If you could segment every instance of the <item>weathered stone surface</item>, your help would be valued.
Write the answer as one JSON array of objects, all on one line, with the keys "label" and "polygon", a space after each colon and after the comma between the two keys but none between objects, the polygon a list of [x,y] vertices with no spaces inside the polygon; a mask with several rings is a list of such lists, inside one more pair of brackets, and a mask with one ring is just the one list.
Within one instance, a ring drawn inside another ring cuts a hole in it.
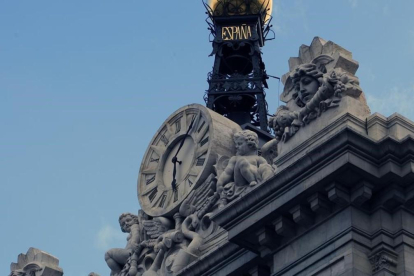
[{"label": "weathered stone surface", "polygon": [[17,263],[13,263],[9,266],[11,271],[10,276],[63,276],[63,270],[59,266],[59,260],[55,257],[45,252],[35,248],[29,248],[26,254],[19,254]]},{"label": "weathered stone surface", "polygon": [[288,62],[289,64],[290,71],[294,70],[296,68],[301,64],[303,63],[300,57],[291,57]]},{"label": "weathered stone surface", "polygon": [[327,187],[326,190],[328,194],[328,198],[333,202],[340,205],[345,205],[349,203],[350,201],[350,197],[348,189],[337,183],[333,183]]},{"label": "weathered stone surface", "polygon": [[280,98],[287,105],[279,106],[274,116],[269,119],[269,126],[274,130],[275,140],[278,144],[279,160],[286,154],[292,154],[297,147],[302,145],[317,133],[327,134],[325,128],[347,114],[357,117],[364,121],[370,114],[370,110],[367,104],[364,93],[359,85],[359,80],[355,75],[359,66],[358,62],[352,59],[352,53],[340,46],[330,41],[327,42],[319,37],[315,37],[310,46],[302,45],[299,50],[299,57],[289,59],[290,73],[283,75],[284,90]]},{"label": "weathered stone surface", "polygon": [[386,247],[383,247],[376,250],[371,254],[369,258],[372,266],[372,271],[373,275],[397,275],[396,270],[398,262],[397,263],[398,255],[398,254],[392,250]]},{"label": "weathered stone surface", "polygon": [[274,230],[268,227],[266,227],[261,229],[256,233],[256,234],[260,245],[270,249],[275,249],[280,243],[279,239],[278,239]]},{"label": "weathered stone surface", "polygon": [[308,208],[302,205],[298,205],[296,206],[290,210],[290,212],[292,215],[293,219],[296,223],[301,225],[304,226],[309,226],[313,224],[313,217],[311,213]]},{"label": "weathered stone surface", "polygon": [[[411,157],[414,151],[414,123],[397,114],[386,118],[378,114],[371,115],[358,80],[354,75],[358,66],[351,53],[332,42],[315,37],[310,47],[301,45],[299,57],[289,60],[289,67],[299,69],[285,78],[287,86],[312,84],[310,91],[302,87],[301,98],[298,90],[286,90],[283,96],[287,103],[285,107],[280,108],[271,123],[279,139],[273,142],[278,148],[274,162],[275,174],[261,183],[250,183],[255,180],[249,177],[249,173],[254,173],[261,166],[231,166],[231,157],[217,156],[212,181],[199,187],[183,202],[170,227],[146,247],[147,252],[138,257],[137,264],[144,264],[142,256],[152,255],[149,266],[142,271],[143,276],[180,275],[251,275],[276,276],[413,275],[414,271],[414,216],[412,209],[414,202],[414,162]],[[232,182],[234,186],[241,184],[248,187],[221,207],[217,201],[221,188]],[[256,152],[248,152],[239,156],[257,158]],[[159,232],[154,228],[144,231],[147,236]],[[314,78],[301,83],[306,76]],[[243,147],[247,144],[239,141],[238,147]],[[235,176],[236,172],[240,173],[237,181]],[[218,179],[218,186],[213,179]],[[249,140],[253,146],[254,139]],[[152,221],[158,218],[147,218]]]},{"label": "weathered stone surface", "polygon": [[310,205],[310,207],[313,212],[322,213],[329,213],[331,208],[327,198],[324,194],[318,192],[318,193],[313,194],[312,196],[308,198],[308,201]]},{"label": "weathered stone surface", "polygon": [[[312,41],[312,42],[310,46],[310,50],[312,58],[313,59],[321,55],[322,55],[323,47],[326,43],[327,42],[323,39],[319,37],[315,37]],[[290,71],[295,68],[292,68],[290,67]]]},{"label": "weathered stone surface", "polygon": [[367,182],[363,182],[363,183],[356,187],[352,193],[351,198],[352,203],[358,206],[360,206],[367,201],[372,197],[372,193],[373,185]]},{"label": "weathered stone surface", "polygon": [[301,45],[299,49],[299,57],[303,64],[304,63],[309,63],[312,59],[312,58],[309,46],[303,45]]},{"label": "weathered stone surface", "polygon": [[249,130],[245,130],[234,133],[234,141],[237,155],[230,158],[226,167],[217,180],[217,192],[219,193],[220,199],[219,208],[223,208],[230,202],[241,196],[246,190],[264,182],[274,175],[274,171],[270,164],[262,157],[258,155],[258,136],[256,133]]},{"label": "weathered stone surface", "polygon": [[[368,118],[368,125],[361,119],[347,115],[342,120],[335,122],[327,136],[315,134],[308,139],[315,139],[313,143],[303,145],[303,154],[299,151],[289,159],[287,167],[282,163],[273,179],[247,194],[229,208],[219,213],[213,219],[229,231],[229,239],[243,248],[243,242],[239,239],[252,228],[257,228],[270,218],[280,239],[280,245],[265,255],[273,257],[273,275],[380,275],[399,272],[410,273],[410,261],[400,256],[414,256],[403,250],[398,255],[397,264],[381,256],[376,258],[390,264],[390,271],[381,269],[373,273],[373,263],[376,250],[385,244],[396,253],[406,243],[414,245],[414,241],[407,232],[414,233],[414,216],[403,209],[412,202],[414,186],[414,163],[405,159],[414,149],[414,125],[400,115],[393,117],[391,126],[385,117],[377,115]],[[291,220],[280,219],[280,214],[295,214],[296,226],[284,223]],[[300,206],[307,206],[316,214],[314,218],[304,215],[306,209]],[[390,134],[391,127],[399,127],[405,131],[396,132],[399,139]],[[377,132],[370,132],[375,125]],[[328,213],[323,206],[330,206]],[[374,267],[380,267],[378,262],[374,263]]]},{"label": "weathered stone surface", "polygon": [[285,217],[278,217],[273,223],[275,226],[275,230],[277,233],[277,234],[287,238],[291,237],[295,235],[295,226],[293,222]]},{"label": "weathered stone surface", "polygon": [[249,270],[249,275],[252,276],[270,276],[271,274],[270,268],[266,266],[262,265],[257,265]]},{"label": "weathered stone surface", "polygon": [[331,41],[327,41],[323,46],[322,54],[328,55],[332,55],[331,56],[336,53],[339,53],[346,57],[350,59],[352,59],[352,53],[335,43]]}]

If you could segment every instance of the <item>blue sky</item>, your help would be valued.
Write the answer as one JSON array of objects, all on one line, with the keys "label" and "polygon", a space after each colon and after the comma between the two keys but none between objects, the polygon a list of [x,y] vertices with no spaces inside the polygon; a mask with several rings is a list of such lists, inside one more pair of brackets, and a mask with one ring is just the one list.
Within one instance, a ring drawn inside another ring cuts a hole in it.
[{"label": "blue sky", "polygon": [[[82,276],[94,271],[102,275],[109,275],[103,256],[108,248],[125,246],[125,236],[120,230],[117,217],[123,212],[136,212],[139,208],[136,192],[136,181],[141,159],[152,136],[169,114],[180,107],[190,103],[203,103],[207,74],[211,69],[214,59],[208,57],[211,51],[203,7],[201,1],[158,1],[128,0],[118,1],[100,0],[42,1],[0,0],[0,217],[1,221],[0,244],[0,274],[8,275],[10,263],[32,246],[47,251],[60,259],[60,264],[67,276]],[[310,44],[315,35],[331,40],[349,50],[361,65],[357,74],[372,111],[388,116],[397,111],[413,121],[414,69],[414,0],[343,0],[333,1],[277,0],[273,14],[276,39],[268,43],[263,50],[268,73],[279,77],[288,71],[288,57],[297,56],[300,44]],[[270,81],[267,96],[271,114],[277,109],[278,81]]]}]

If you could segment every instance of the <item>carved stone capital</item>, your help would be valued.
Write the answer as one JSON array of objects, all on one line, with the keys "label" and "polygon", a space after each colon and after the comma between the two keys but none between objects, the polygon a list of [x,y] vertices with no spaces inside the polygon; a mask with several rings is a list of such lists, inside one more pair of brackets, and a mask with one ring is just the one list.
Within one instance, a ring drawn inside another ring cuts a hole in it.
[{"label": "carved stone capital", "polygon": [[387,273],[385,275],[397,275],[396,272],[398,255],[395,252],[385,248],[381,248],[373,253],[369,258],[370,261],[372,265],[372,269],[373,275],[383,275],[379,273]]}]

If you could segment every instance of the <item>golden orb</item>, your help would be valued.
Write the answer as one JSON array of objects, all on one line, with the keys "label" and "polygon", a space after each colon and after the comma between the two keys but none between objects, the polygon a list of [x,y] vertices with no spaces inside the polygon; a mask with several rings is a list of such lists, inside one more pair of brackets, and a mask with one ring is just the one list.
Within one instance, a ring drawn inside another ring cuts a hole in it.
[{"label": "golden orb", "polygon": [[266,15],[264,19],[264,23],[268,21],[270,17],[272,12],[273,0],[209,0],[209,5],[213,11],[213,15],[219,14],[223,14],[224,3],[226,4],[228,9],[227,14],[230,15],[242,15],[246,14],[246,7],[247,7],[246,3],[250,4],[250,13],[258,13],[262,12],[267,9]]}]

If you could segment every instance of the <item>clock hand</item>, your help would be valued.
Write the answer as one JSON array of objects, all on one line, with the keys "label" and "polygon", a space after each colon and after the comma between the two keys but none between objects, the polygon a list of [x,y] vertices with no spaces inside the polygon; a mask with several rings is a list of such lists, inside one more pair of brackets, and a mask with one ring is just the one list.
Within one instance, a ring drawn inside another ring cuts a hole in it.
[{"label": "clock hand", "polygon": [[184,144],[185,140],[193,126],[196,116],[194,116],[186,133],[182,139],[178,149],[175,155],[172,159],[172,163],[174,164],[173,171],[173,179],[171,185],[173,190],[175,191],[176,189],[176,163],[182,164],[182,161],[178,161],[177,156]]},{"label": "clock hand", "polygon": [[[173,172],[173,179],[171,185],[174,192],[176,189],[176,163],[178,162],[172,162],[174,163]],[[176,157],[175,158],[176,160]]]},{"label": "clock hand", "polygon": [[175,165],[175,162],[179,162],[180,165],[181,163],[181,161],[177,161],[176,158],[182,147],[185,141],[185,140],[193,126],[196,116],[194,116],[186,133],[183,137],[175,155],[172,160],[172,161]]}]

